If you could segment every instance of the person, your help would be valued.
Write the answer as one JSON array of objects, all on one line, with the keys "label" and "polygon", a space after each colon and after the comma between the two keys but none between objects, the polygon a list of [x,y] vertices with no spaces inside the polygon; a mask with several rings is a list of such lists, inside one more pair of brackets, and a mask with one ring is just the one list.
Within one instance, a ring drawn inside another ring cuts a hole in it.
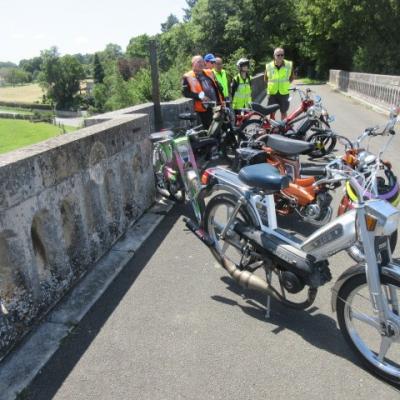
[{"label": "person", "polygon": [[211,53],[204,55],[205,69],[211,69],[211,71],[214,67],[216,62],[216,60],[215,56]]},{"label": "person", "polygon": [[233,78],[231,85],[232,107],[235,113],[241,112],[239,111],[244,108],[249,108],[252,101],[252,97],[251,78],[249,72],[250,64],[249,60],[245,58],[238,59],[237,66],[239,71],[237,75]]},{"label": "person", "polygon": [[222,93],[224,97],[225,100],[229,100],[229,82],[227,74],[225,69],[223,69],[223,62],[222,58],[218,57],[216,57],[215,62],[215,67],[213,68],[213,72],[216,79],[222,89]]},{"label": "person", "polygon": [[203,104],[209,102],[214,102],[218,105],[223,104],[223,97],[213,73],[210,69],[205,69],[205,64],[201,55],[197,55],[192,58],[192,70],[184,74],[182,81],[182,93],[185,97],[194,99],[194,109],[198,115],[205,129],[208,129],[211,124],[213,116],[212,105]]},{"label": "person", "polygon": [[284,59],[284,49],[279,47],[274,50],[274,59],[270,63],[266,64],[266,69],[264,77],[267,87],[268,101],[268,105],[278,104],[280,108],[281,118],[284,119],[287,117],[287,112],[289,108],[289,93],[290,83],[294,80],[293,68],[293,64],[291,61]]}]

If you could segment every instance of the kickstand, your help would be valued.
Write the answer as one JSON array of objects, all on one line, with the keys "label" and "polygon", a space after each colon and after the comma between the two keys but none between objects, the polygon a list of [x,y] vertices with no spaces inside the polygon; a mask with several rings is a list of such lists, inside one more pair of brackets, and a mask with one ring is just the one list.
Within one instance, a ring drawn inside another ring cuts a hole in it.
[{"label": "kickstand", "polygon": [[[269,295],[267,295],[265,307],[265,319],[269,319],[271,316],[271,296]],[[266,271],[266,277],[269,287],[271,286],[272,276],[272,269],[268,269],[268,271]]]}]

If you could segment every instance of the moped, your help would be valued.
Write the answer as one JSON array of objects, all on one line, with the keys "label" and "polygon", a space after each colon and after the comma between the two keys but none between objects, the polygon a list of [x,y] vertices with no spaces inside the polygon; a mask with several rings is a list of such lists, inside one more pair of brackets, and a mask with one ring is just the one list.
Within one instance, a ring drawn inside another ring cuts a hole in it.
[{"label": "moped", "polygon": [[[336,218],[307,237],[300,238],[289,231],[278,227],[275,207],[274,194],[288,187],[291,178],[280,174],[277,169],[267,163],[245,166],[238,174],[222,168],[216,168],[208,172],[208,178],[203,180],[203,197],[212,196],[207,203],[201,223],[196,226],[193,221],[187,220],[187,227],[209,247],[214,256],[235,281],[244,287],[260,291],[266,295],[266,316],[269,317],[271,297],[290,307],[305,309],[314,302],[319,288],[332,279],[328,261],[334,254],[347,249],[359,240],[363,247],[364,261],[348,269],[339,277],[332,290],[332,309],[336,311],[340,329],[349,345],[366,367],[390,381],[400,383],[400,355],[398,351],[400,340],[399,292],[400,288],[400,264],[393,260],[388,237],[397,229],[400,218],[400,212],[388,202],[380,199],[364,200],[364,185],[360,184],[365,178],[363,174],[350,167],[341,159],[337,159],[326,165],[326,175],[316,184],[340,182],[349,182],[357,195],[358,201],[351,210]],[[381,135],[394,134],[394,128],[399,110],[391,113],[389,120]],[[260,269],[265,272],[265,279],[255,273]],[[306,293],[306,300],[296,298],[301,293]]]}]

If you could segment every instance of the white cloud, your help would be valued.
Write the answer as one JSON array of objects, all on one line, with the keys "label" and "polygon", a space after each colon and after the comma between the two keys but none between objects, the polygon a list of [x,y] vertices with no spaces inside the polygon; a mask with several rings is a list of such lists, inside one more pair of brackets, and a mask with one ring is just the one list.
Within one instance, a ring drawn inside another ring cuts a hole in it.
[{"label": "white cloud", "polygon": [[46,36],[46,35],[42,33],[39,33],[33,36],[34,41],[35,40],[40,40],[45,38]]},{"label": "white cloud", "polygon": [[12,33],[12,38],[15,39],[21,39],[25,38],[25,35],[21,33],[14,33],[13,35]]}]

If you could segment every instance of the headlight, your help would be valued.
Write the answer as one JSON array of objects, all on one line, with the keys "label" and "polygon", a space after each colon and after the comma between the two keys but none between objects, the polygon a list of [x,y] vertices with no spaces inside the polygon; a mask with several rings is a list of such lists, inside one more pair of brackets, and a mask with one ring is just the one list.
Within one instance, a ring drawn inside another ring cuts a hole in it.
[{"label": "headlight", "polygon": [[400,220],[400,212],[397,208],[393,207],[390,203],[384,200],[371,200],[366,203],[366,218],[367,228],[373,228],[367,230],[374,230],[377,236],[388,236],[392,234],[397,228]]}]

